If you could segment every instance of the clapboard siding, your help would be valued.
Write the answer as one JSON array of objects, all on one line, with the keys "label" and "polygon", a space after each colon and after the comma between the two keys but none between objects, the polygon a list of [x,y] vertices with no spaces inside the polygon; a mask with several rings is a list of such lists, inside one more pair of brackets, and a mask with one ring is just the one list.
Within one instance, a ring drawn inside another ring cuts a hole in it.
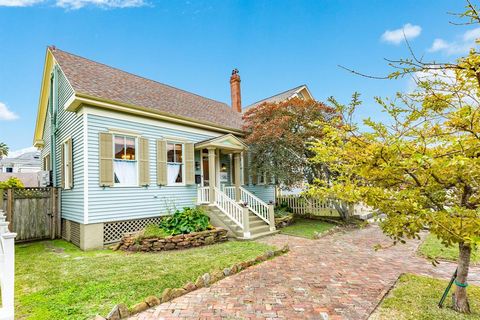
[{"label": "clapboard siding", "polygon": [[50,134],[51,130],[50,129],[51,125],[50,120],[51,122],[50,114],[48,111],[47,114],[45,121],[43,132],[43,137],[44,145],[41,151],[41,158],[42,170],[44,169],[43,166],[43,161],[44,157],[51,153],[50,146],[51,148]]},{"label": "clapboard siding", "polygon": [[275,187],[271,185],[247,185],[243,187],[258,197],[262,200],[267,203],[271,202],[275,202]]},{"label": "clapboard siding", "polygon": [[70,137],[72,138],[73,154],[73,188],[69,190],[62,190],[61,199],[61,208],[62,218],[82,223],[84,222],[84,200],[83,151],[83,116],[80,116],[73,112],[65,111],[64,105],[74,92],[60,68],[57,65],[54,70],[56,79],[57,87],[56,94],[57,96],[55,108],[57,109],[58,127],[56,142],[56,176],[57,186],[61,186],[61,146],[64,141]]},{"label": "clapboard siding", "polygon": [[[158,187],[156,181],[156,140],[166,137],[177,137],[197,142],[221,135],[212,131],[211,135],[195,133],[162,127],[162,122],[158,120],[158,125],[147,124],[92,114],[88,114],[88,170],[89,174],[88,189],[88,222],[92,223],[118,221],[151,217],[168,214],[177,208],[192,207],[196,204],[197,190],[196,185],[186,186],[169,186]],[[128,130],[137,132],[149,140],[150,178],[150,187],[107,187],[103,188],[99,186],[99,132],[106,132],[111,128]]]}]

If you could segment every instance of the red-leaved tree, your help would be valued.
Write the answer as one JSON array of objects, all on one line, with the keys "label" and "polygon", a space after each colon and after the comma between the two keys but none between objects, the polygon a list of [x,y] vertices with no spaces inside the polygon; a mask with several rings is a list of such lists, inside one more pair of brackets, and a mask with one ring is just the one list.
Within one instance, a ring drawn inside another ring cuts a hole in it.
[{"label": "red-leaved tree", "polygon": [[308,161],[313,155],[309,147],[311,143],[322,138],[322,131],[318,124],[330,119],[336,115],[334,109],[318,101],[293,98],[282,102],[274,103],[264,103],[247,110],[244,115],[244,129],[251,159],[250,169],[259,174],[264,173],[275,178],[276,183],[289,187],[305,180],[309,182],[322,176],[322,165]]}]

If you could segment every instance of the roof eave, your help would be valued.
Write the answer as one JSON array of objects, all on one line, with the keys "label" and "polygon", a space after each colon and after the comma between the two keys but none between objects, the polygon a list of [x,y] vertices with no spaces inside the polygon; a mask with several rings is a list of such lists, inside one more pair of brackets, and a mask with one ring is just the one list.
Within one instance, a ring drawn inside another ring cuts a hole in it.
[{"label": "roof eave", "polygon": [[169,113],[153,110],[149,108],[119,102],[97,97],[82,93],[76,92],[65,105],[65,109],[69,111],[75,112],[83,105],[96,106],[122,112],[146,117],[159,119],[171,122],[203,128],[226,133],[232,133],[238,135],[242,135],[244,134],[243,130],[219,125],[215,123],[206,121],[201,121],[192,118],[175,115]]}]

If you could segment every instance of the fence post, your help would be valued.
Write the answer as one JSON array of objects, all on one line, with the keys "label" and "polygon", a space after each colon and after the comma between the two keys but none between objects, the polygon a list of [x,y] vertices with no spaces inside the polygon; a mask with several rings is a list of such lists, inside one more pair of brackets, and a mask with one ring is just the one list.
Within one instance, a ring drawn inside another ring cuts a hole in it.
[{"label": "fence post", "polygon": [[7,210],[6,214],[6,218],[9,223],[9,230],[12,231],[13,231],[14,225],[14,216],[13,218],[14,210],[14,194],[13,189],[9,188],[11,189],[7,189],[7,204],[6,208]]},{"label": "fence post", "polygon": [[[2,306],[0,309],[0,320],[14,320],[14,248],[14,241],[17,234],[9,232],[8,227],[9,223],[7,221],[2,207],[0,207],[0,276],[1,298]],[[2,203],[3,201],[3,192],[2,194]]]},{"label": "fence post", "polygon": [[274,205],[270,204],[268,206],[268,215],[270,227],[270,231],[272,231],[276,230],[275,223],[274,209]]}]

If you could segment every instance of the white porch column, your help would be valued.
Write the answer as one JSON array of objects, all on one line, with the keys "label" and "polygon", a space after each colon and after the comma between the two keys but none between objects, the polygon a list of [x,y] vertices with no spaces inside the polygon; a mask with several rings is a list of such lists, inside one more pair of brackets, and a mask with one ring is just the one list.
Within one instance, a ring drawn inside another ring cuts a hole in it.
[{"label": "white porch column", "polygon": [[209,149],[208,147],[208,155],[209,175],[209,192],[210,202],[212,205],[215,201],[215,196],[214,189],[216,185],[216,157],[215,153],[216,149],[214,147],[210,147]]},{"label": "white porch column", "polygon": [[236,200],[237,202],[241,200],[241,195],[240,191],[241,181],[240,177],[241,167],[241,158],[240,153],[234,153],[233,158],[234,156],[234,173],[235,179],[234,183],[235,187],[235,192]]},{"label": "white porch column", "polygon": [[3,190],[0,188],[0,240],[1,244],[0,249],[0,275],[1,297],[0,320],[14,320],[14,249],[14,241],[17,234],[9,232],[8,228],[9,222],[6,222],[6,218],[2,207],[3,203]]}]

